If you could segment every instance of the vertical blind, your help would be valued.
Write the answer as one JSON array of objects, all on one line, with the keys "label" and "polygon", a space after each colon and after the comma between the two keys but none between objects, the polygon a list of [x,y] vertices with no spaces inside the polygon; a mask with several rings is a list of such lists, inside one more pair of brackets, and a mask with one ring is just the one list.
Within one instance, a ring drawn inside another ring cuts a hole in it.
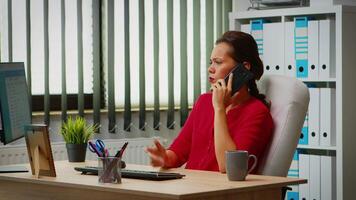
[{"label": "vertical blind", "polygon": [[186,122],[189,109],[201,93],[208,91],[207,69],[212,48],[216,39],[228,29],[228,14],[232,9],[232,0],[84,0],[17,0],[0,0],[0,37],[1,48],[0,56],[1,62],[26,62],[26,72],[30,94],[44,95],[44,122],[50,124],[50,97],[54,94],[61,94],[61,109],[62,121],[67,119],[68,94],[78,94],[77,111],[80,116],[84,116],[84,94],[92,94],[94,123],[100,124],[101,101],[105,98],[105,104],[108,111],[108,131],[114,133],[117,129],[116,112],[123,110],[123,130],[129,131],[133,124],[131,113],[134,108],[139,112],[139,127],[142,131],[147,127],[146,116],[147,110],[153,111],[153,128],[158,130],[160,126],[160,112],[165,109],[167,113],[166,127],[175,128],[175,110],[180,109],[180,126]]}]

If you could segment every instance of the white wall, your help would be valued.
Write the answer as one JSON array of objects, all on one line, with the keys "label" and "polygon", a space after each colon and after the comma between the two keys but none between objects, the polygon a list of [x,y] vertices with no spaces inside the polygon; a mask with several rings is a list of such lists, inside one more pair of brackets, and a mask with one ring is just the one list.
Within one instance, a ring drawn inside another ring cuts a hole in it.
[{"label": "white wall", "polygon": [[242,11],[246,11],[250,5],[251,5],[249,0],[233,0],[233,12]]}]

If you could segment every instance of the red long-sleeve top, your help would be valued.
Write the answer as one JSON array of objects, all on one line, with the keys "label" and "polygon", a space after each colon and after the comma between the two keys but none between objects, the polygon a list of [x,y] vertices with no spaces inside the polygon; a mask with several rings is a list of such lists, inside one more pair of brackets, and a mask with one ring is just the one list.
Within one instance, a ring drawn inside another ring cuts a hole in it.
[{"label": "red long-sleeve top", "polygon": [[[215,171],[219,171],[218,163],[216,158],[214,146],[214,111],[212,103],[212,93],[207,93],[200,96],[193,108],[185,124],[180,133],[170,146],[169,149],[176,153],[178,159],[177,168],[185,163],[186,163],[186,168],[191,169]],[[259,100],[253,97],[246,102],[228,111],[227,118],[228,129],[232,139],[235,143],[238,150],[245,150],[255,155],[260,161],[264,153],[265,148],[269,142],[271,138],[274,126],[273,121],[268,108]],[[258,167],[258,163],[257,166],[251,173],[255,173]]]}]

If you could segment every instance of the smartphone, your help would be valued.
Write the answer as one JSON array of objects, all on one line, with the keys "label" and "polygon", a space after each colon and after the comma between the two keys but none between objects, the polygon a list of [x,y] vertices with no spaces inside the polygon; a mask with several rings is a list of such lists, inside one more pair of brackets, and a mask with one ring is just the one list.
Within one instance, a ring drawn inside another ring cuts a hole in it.
[{"label": "smartphone", "polygon": [[232,86],[231,96],[233,96],[243,85],[249,81],[254,78],[254,74],[244,67],[242,63],[238,63],[228,74],[225,78],[225,81],[226,85],[228,84],[229,76],[232,72],[233,73]]}]

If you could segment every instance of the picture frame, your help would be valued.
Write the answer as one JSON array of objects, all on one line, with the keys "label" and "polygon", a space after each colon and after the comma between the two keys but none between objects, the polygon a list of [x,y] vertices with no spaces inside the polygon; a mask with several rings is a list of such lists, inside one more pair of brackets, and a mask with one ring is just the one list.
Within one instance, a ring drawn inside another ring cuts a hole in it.
[{"label": "picture frame", "polygon": [[48,126],[43,124],[32,124],[30,125],[25,125],[25,137],[29,160],[31,167],[32,174],[37,178],[40,176],[45,176],[56,177],[56,173],[52,153],[49,137]]}]

